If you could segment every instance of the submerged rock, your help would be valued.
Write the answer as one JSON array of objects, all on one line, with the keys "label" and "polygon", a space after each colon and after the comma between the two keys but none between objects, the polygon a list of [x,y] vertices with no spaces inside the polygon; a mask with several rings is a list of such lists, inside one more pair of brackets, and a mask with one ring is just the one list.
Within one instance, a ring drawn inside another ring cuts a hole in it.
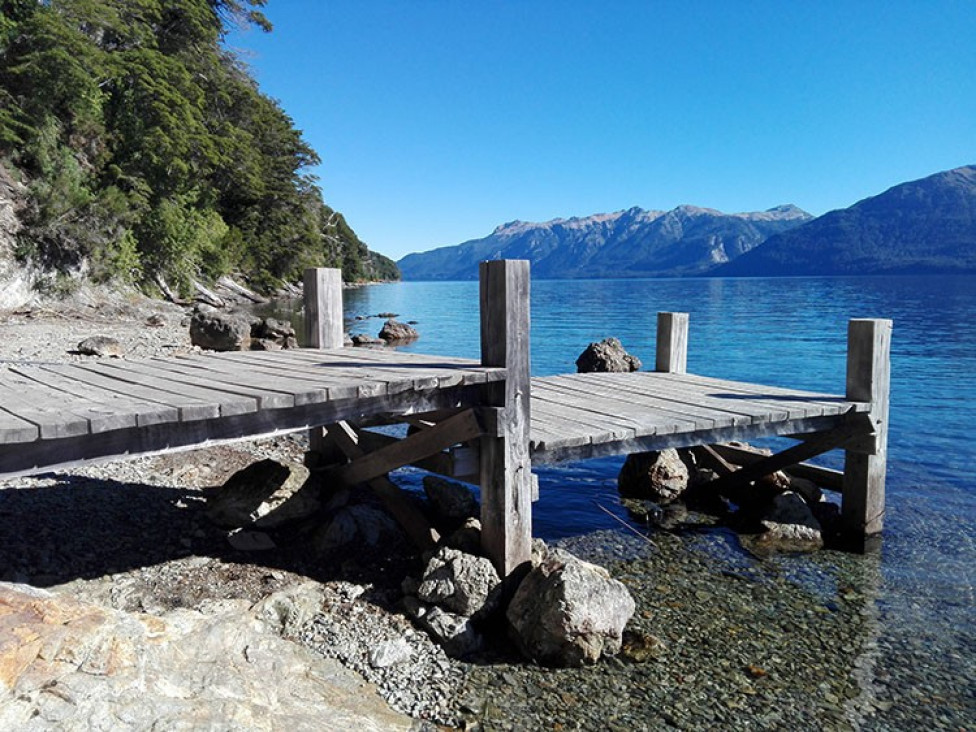
[{"label": "submerged rock", "polygon": [[381,330],[377,336],[385,342],[393,342],[410,341],[418,339],[420,335],[416,329],[409,325],[395,320],[391,318],[385,322]]},{"label": "submerged rock", "polygon": [[577,373],[603,372],[629,372],[638,371],[642,366],[641,362],[637,357],[627,353],[618,339],[611,337],[599,342],[591,343],[581,354],[576,361]]},{"label": "submerged rock", "polygon": [[611,577],[605,569],[583,561],[563,550],[550,549],[540,564],[531,570],[519,586],[506,612],[516,643],[527,657],[546,665],[572,667],[596,662],[602,655],[615,655],[621,648],[623,628],[635,611],[635,603],[624,585]]},{"label": "submerged rock", "polygon": [[823,547],[823,540],[821,526],[808,505],[798,493],[789,491],[775,497],[761,522],[766,531],[756,538],[753,546],[756,550],[771,552],[796,552],[815,551]]}]

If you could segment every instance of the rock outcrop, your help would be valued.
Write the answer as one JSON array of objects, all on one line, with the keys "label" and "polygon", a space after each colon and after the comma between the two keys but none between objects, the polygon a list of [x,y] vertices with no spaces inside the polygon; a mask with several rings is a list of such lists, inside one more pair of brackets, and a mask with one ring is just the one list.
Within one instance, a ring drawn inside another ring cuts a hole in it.
[{"label": "rock outcrop", "polygon": [[31,587],[0,583],[0,729],[246,729],[250,730],[321,729],[324,721],[333,729],[410,730],[414,721],[389,709],[370,684],[338,663],[279,637],[276,633],[301,622],[301,614],[292,613],[302,600],[294,598],[263,602],[251,609],[246,601],[215,602],[203,612],[181,609],[162,616],[139,615],[93,606]]},{"label": "rock outcrop", "polygon": [[659,503],[666,503],[676,500],[686,491],[689,485],[689,470],[676,449],[666,449],[658,452],[635,453],[629,454],[618,475],[618,489],[622,496],[630,498],[643,498]]}]

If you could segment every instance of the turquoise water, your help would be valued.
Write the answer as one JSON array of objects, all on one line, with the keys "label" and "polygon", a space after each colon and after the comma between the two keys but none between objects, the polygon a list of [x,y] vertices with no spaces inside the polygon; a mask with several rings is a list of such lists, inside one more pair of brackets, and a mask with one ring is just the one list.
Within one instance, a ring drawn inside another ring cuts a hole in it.
[{"label": "turquoise water", "polygon": [[[715,376],[836,393],[844,392],[847,319],[854,317],[882,317],[894,320],[886,525],[880,556],[880,580],[875,601],[883,628],[879,648],[901,649],[898,656],[964,686],[960,692],[976,709],[976,626],[976,480],[973,476],[976,453],[970,433],[976,422],[976,277],[934,277],[532,281],[532,371],[536,375],[575,371],[574,360],[589,342],[615,335],[648,365],[653,363],[656,312],[668,310],[690,312],[689,371]],[[353,320],[383,312],[397,312],[401,320],[415,320],[422,337],[407,350],[478,358],[478,295],[476,282],[405,282],[346,291],[345,302],[352,332],[378,333],[381,319]],[[598,529],[621,529],[617,521],[593,505],[597,503],[625,516],[616,506],[615,476],[620,460],[605,459],[539,470],[542,496],[534,511],[534,534],[550,539],[580,535]],[[824,461],[839,467],[839,456],[827,455]]]}]

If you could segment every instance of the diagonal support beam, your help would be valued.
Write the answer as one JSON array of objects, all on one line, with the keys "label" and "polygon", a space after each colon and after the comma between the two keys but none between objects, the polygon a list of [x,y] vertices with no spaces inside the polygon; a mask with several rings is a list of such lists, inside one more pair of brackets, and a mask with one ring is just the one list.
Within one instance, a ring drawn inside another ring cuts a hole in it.
[{"label": "diagonal support beam", "polygon": [[872,430],[871,422],[862,413],[849,416],[841,425],[834,429],[818,433],[801,443],[715,479],[705,486],[710,490],[725,491],[743,486],[748,483],[797,464],[821,454],[840,447],[856,436],[868,433]]},{"label": "diagonal support beam", "polygon": [[364,453],[332,473],[334,478],[348,484],[361,483],[386,474],[396,469],[434,455],[453,445],[477,438],[482,434],[482,429],[473,411],[466,410],[439,423],[371,453]]},{"label": "diagonal support beam", "polygon": [[[390,512],[400,524],[416,546],[423,550],[431,549],[440,539],[439,533],[431,527],[428,521],[409,501],[403,494],[402,490],[383,475],[367,481],[368,486],[384,503]],[[336,445],[352,460],[360,459],[366,454],[359,445],[356,433],[345,421],[330,426],[329,433]]]}]

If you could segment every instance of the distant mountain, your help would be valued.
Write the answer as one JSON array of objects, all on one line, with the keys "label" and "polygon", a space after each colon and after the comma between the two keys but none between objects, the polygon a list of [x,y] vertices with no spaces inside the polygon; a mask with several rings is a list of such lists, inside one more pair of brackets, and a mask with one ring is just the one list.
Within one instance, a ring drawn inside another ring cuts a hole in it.
[{"label": "distant mountain", "polygon": [[966,166],[895,186],[882,194],[862,200],[848,208],[829,212],[799,227],[771,237],[759,247],[715,270],[713,274],[726,276],[813,275],[932,273],[976,273],[976,166]]},{"label": "distant mountain", "polygon": [[684,205],[667,212],[635,208],[608,214],[598,214],[582,218],[558,219],[542,223],[511,222],[498,227],[491,235],[454,246],[408,255],[397,263],[405,280],[452,280],[477,278],[479,261],[505,258],[531,260],[533,276],[545,278],[684,276],[703,274],[720,264],[734,260],[772,235],[795,227],[811,219],[809,214],[792,205],[779,206],[764,212],[726,214],[715,210]]}]

